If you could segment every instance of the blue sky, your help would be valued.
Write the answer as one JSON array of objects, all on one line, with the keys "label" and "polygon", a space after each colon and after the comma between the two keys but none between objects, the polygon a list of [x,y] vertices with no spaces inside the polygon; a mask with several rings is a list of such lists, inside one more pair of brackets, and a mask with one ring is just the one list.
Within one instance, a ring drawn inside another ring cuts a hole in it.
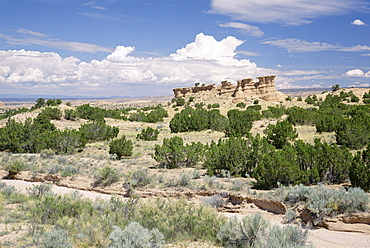
[{"label": "blue sky", "polygon": [[0,94],[46,95],[81,95],[97,97],[172,95],[172,88],[192,86],[196,83],[218,83],[224,80],[233,82],[245,78],[254,78],[266,75],[276,75],[276,88],[327,87],[337,84],[348,87],[370,87],[370,1],[352,0],[210,0],[55,0],[0,0]]}]

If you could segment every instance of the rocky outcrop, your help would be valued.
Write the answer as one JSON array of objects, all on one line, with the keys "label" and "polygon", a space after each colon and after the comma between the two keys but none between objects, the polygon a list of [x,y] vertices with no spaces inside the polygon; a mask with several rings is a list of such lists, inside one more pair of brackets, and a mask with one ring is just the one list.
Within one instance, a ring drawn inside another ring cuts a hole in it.
[{"label": "rocky outcrop", "polygon": [[208,84],[210,85],[191,87],[177,88],[173,89],[176,98],[177,97],[186,97],[191,95],[192,94],[200,92],[207,92],[213,91],[214,93],[216,88],[215,84]]},{"label": "rocky outcrop", "polygon": [[341,215],[329,218],[323,221],[322,226],[330,230],[336,231],[353,232],[358,232],[370,234],[370,213],[366,212],[361,212],[357,213],[354,213],[345,215]]},{"label": "rocky outcrop", "polygon": [[237,82],[237,86],[227,81],[223,81],[218,87],[214,84],[199,86],[173,89],[175,97],[195,97],[199,96],[205,98],[204,100],[215,98],[229,98],[234,103],[236,103],[248,100],[253,100],[258,99],[268,101],[281,101],[285,99],[286,95],[281,92],[277,91],[275,85],[275,76],[266,76],[262,77],[258,77],[259,82],[256,82],[250,78],[241,80]]}]

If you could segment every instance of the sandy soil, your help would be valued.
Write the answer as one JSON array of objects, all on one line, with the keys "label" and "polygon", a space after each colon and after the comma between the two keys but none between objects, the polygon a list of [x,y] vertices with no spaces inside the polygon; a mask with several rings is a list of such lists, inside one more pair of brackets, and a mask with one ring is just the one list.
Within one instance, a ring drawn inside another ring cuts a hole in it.
[{"label": "sandy soil", "polygon": [[[311,244],[318,248],[361,248],[370,247],[370,235],[361,233],[349,232],[344,232],[330,231],[325,229],[319,228],[321,229],[313,229],[309,231],[308,239]],[[275,214],[262,210],[258,208],[252,204],[249,204],[244,207],[242,212],[237,214],[228,213],[224,213],[225,215],[230,217],[234,216],[241,218],[246,215],[249,215],[255,213],[260,213],[274,225],[281,225],[282,219],[282,215]],[[57,194],[68,194],[72,192],[76,191],[83,196],[94,200],[98,198],[105,199],[109,199],[111,196],[107,194],[103,194],[95,192],[79,190],[63,187],[53,185],[52,191]],[[26,189],[31,188],[33,184],[40,184],[16,180],[1,180],[0,182],[4,182],[8,185],[12,185],[18,189],[22,192],[27,192]]]}]

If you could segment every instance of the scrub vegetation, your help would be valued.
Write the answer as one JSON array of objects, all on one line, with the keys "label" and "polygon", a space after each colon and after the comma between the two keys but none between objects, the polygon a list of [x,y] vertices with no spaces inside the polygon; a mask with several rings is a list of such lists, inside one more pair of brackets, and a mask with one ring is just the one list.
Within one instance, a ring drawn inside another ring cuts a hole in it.
[{"label": "scrub vegetation", "polygon": [[[23,193],[10,186],[0,183],[0,209],[2,221],[12,228],[0,233],[4,236],[9,235],[16,229],[23,235],[12,241],[0,243],[4,247],[25,246],[48,247],[158,247],[186,242],[203,242],[226,247],[307,247],[307,231],[298,226],[274,226],[258,214],[239,219],[227,218],[217,212],[228,203],[229,194],[239,193],[274,199],[284,203],[289,208],[284,217],[287,223],[299,222],[300,213],[297,209],[303,206],[313,217],[311,225],[320,225],[327,218],[342,214],[368,211],[370,183],[370,106],[367,102],[369,93],[359,96],[348,90],[338,89],[327,93],[289,99],[277,105],[261,101],[239,104],[205,103],[196,98],[189,99],[179,98],[153,106],[125,106],[114,104],[107,106],[84,104],[73,106],[56,99],[37,99],[35,106],[4,111],[0,115],[0,162],[3,179],[45,180],[50,183],[36,186]],[[77,194],[65,195],[54,195],[51,190],[51,184],[76,185],[80,182],[85,183],[80,187],[115,194],[110,200],[92,200],[84,198]],[[202,199],[192,202],[180,197],[188,196],[203,191]],[[178,199],[155,197],[161,194],[174,196]],[[263,195],[260,190],[271,190],[269,194]],[[330,188],[333,184],[347,187]],[[19,116],[27,117],[20,120]]]}]

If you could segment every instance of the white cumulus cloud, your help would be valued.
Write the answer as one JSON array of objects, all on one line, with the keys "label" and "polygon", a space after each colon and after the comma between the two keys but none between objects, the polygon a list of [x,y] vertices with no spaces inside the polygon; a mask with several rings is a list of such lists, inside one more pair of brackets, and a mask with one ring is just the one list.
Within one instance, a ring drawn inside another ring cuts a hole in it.
[{"label": "white cumulus cloud", "polygon": [[259,29],[258,27],[250,25],[244,23],[234,22],[231,22],[227,23],[218,25],[221,27],[228,27],[235,28],[239,30],[243,33],[253,36],[260,37],[264,35],[264,32]]},{"label": "white cumulus cloud", "polygon": [[361,25],[366,25],[362,20],[358,19],[354,20],[351,24],[356,25],[363,26]]},{"label": "white cumulus cloud", "polygon": [[353,69],[355,70],[350,70],[345,73],[345,76],[352,77],[363,77],[365,75],[363,71],[360,69]]},{"label": "white cumulus cloud", "polygon": [[0,74],[5,78],[4,82],[9,84],[27,82],[59,82],[69,80],[74,80],[78,68],[79,60],[73,57],[62,58],[56,53],[49,52],[43,53],[36,51],[14,50],[8,51],[0,51],[0,65],[1,63]]}]

